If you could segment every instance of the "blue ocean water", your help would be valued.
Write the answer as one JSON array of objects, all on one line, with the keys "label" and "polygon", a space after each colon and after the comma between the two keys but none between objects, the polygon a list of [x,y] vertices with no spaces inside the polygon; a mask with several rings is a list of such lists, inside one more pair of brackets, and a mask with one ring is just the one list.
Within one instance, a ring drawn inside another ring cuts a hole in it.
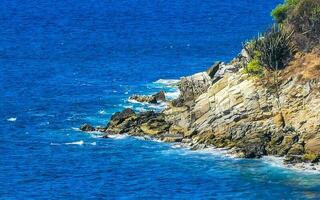
[{"label": "blue ocean water", "polygon": [[194,152],[167,144],[127,137],[103,139],[79,132],[76,128],[86,122],[98,125],[105,124],[113,112],[132,106],[138,110],[148,109],[141,105],[136,105],[126,101],[131,94],[149,94],[164,88],[170,96],[175,94],[175,89],[166,87],[159,79],[174,79],[204,70],[216,60],[228,61],[240,51],[242,42],[268,27],[272,22],[269,12],[280,0],[259,1],[249,0],[238,1],[234,0],[147,1],[143,0],[117,1],[85,0],[1,0],[0,5],[0,180],[0,199],[161,199],[283,199],[307,199],[320,198],[320,175],[288,170],[261,160],[232,159],[213,152]]}]

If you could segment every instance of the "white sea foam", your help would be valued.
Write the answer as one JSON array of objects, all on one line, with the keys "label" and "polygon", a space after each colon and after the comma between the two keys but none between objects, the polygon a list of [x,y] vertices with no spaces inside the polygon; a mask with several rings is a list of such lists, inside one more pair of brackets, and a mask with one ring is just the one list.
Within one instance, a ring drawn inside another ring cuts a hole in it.
[{"label": "white sea foam", "polygon": [[131,105],[128,105],[124,106],[124,108],[133,108],[133,106]]},{"label": "white sea foam", "polygon": [[164,110],[162,109],[166,108],[167,105],[166,102],[161,102],[158,104],[149,104],[148,107],[149,107],[156,110]]},{"label": "white sea foam", "polygon": [[160,79],[154,82],[154,83],[166,85],[170,86],[178,83],[180,81],[176,79]]},{"label": "white sea foam", "polygon": [[128,102],[132,103],[137,104],[147,105],[149,103],[144,102],[140,102],[133,99],[130,99],[129,97]]},{"label": "white sea foam", "polygon": [[143,107],[137,107],[136,110],[140,112],[146,112],[148,110]]},{"label": "white sea foam", "polygon": [[85,142],[81,140],[79,141],[72,142],[66,143],[64,144],[68,145],[83,145],[84,143]]},{"label": "white sea foam", "polygon": [[94,146],[96,146],[96,144],[98,143],[94,142],[89,143]]},{"label": "white sea foam", "polygon": [[54,146],[58,146],[62,144],[56,143],[50,143],[50,145]]},{"label": "white sea foam", "polygon": [[15,117],[10,117],[12,118],[8,118],[7,121],[14,122],[18,119]]},{"label": "white sea foam", "polygon": [[91,131],[90,134],[91,137],[94,138],[102,138],[103,137],[103,133],[102,133],[98,131]]},{"label": "white sea foam", "polygon": [[99,112],[97,112],[101,115],[103,115],[107,114],[105,110],[99,110]]},{"label": "white sea foam", "polygon": [[76,127],[71,127],[72,130],[76,131],[80,131],[80,129]]},{"label": "white sea foam", "polygon": [[298,172],[309,173],[314,173],[319,174],[320,172],[320,166],[319,164],[305,163],[287,164],[284,163],[284,159],[283,157],[269,156],[264,156],[262,159],[264,162],[272,166],[280,168],[288,169],[293,170]]},{"label": "white sea foam", "polygon": [[115,140],[124,139],[128,137],[126,134],[120,135],[121,134],[117,134],[115,135],[108,135],[108,138],[117,139]]},{"label": "white sea foam", "polygon": [[175,99],[179,97],[180,93],[181,92],[177,89],[176,91],[170,92],[166,92],[165,95],[167,98],[171,100],[171,99]]},{"label": "white sea foam", "polygon": [[151,137],[147,136],[135,136],[133,137],[139,140],[151,140]]}]

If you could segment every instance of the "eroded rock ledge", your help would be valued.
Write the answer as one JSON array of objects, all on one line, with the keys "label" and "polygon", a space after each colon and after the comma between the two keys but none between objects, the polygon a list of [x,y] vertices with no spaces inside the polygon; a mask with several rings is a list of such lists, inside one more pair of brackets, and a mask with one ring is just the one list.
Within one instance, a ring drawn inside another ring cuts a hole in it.
[{"label": "eroded rock ledge", "polygon": [[[310,162],[318,162],[320,157],[320,83],[319,79],[300,81],[298,76],[293,75],[285,78],[279,84],[279,94],[275,95],[271,88],[261,80],[249,77],[241,72],[241,60],[235,60],[229,64],[217,63],[206,72],[202,72],[188,77],[183,77],[178,85],[181,92],[179,98],[169,102],[167,108],[159,114],[153,111],[137,113],[130,109],[126,109],[113,115],[107,126],[94,129],[103,132],[106,138],[109,134],[127,134],[137,136],[150,136],[166,142],[180,142],[189,144],[194,149],[204,148],[209,145],[219,147],[228,148],[238,156],[248,158],[257,158],[266,155],[284,156],[287,163]],[[91,126],[86,125],[83,130],[93,130]]]}]

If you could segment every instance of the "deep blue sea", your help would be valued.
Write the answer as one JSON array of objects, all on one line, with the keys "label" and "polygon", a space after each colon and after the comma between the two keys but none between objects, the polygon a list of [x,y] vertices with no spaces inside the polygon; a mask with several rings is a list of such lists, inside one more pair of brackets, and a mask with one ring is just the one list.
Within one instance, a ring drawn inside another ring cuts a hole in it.
[{"label": "deep blue sea", "polygon": [[138,111],[149,109],[160,109],[131,103],[126,100],[132,94],[150,94],[161,89],[166,90],[168,96],[172,98],[177,94],[175,89],[166,86],[167,79],[177,79],[182,76],[205,70],[216,60],[228,61],[240,51],[242,42],[256,35],[271,25],[270,10],[282,0],[257,1],[253,0],[208,0],[198,1],[132,0],[128,1],[112,0],[1,0],[0,5],[0,199],[273,199],[320,199],[320,176],[316,174],[299,172],[282,168],[265,160],[249,160],[228,158],[215,151],[193,151],[177,148],[173,145],[127,137],[119,137],[104,139],[77,131],[78,126],[86,122],[96,125],[106,124],[112,113],[131,106]]}]

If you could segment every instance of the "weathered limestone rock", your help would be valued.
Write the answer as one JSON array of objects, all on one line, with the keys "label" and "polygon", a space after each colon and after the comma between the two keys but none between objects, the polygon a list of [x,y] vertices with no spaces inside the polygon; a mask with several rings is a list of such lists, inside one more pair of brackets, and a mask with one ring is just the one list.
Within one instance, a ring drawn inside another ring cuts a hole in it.
[{"label": "weathered limestone rock", "polygon": [[[168,103],[167,109],[160,113],[150,112],[136,113],[130,108],[114,114],[107,126],[97,130],[105,132],[105,135],[112,134],[147,135],[161,140],[165,142],[187,142],[192,149],[204,148],[211,145],[230,149],[238,155],[247,158],[257,158],[267,155],[286,156],[286,163],[305,162],[318,162],[320,158],[320,105],[320,80],[314,80],[307,82],[299,82],[299,79],[293,76],[280,82],[277,96],[270,85],[266,82],[249,77],[238,70],[240,65],[236,60],[231,64],[217,63],[206,72],[198,73],[194,75],[182,78],[179,84],[180,94],[179,98]],[[158,94],[154,97],[163,101],[163,94]],[[87,126],[83,130],[92,129]]]},{"label": "weathered limestone rock", "polygon": [[306,153],[313,154],[315,154],[320,155],[320,138],[318,137],[311,139],[307,141],[306,140],[305,149]]},{"label": "weathered limestone rock", "polygon": [[173,101],[174,106],[181,106],[186,105],[191,106],[196,98],[203,93],[206,92],[207,88],[211,85],[211,79],[207,73],[205,72],[201,72],[188,77],[184,77],[180,79],[179,86],[180,94],[179,98]]}]

